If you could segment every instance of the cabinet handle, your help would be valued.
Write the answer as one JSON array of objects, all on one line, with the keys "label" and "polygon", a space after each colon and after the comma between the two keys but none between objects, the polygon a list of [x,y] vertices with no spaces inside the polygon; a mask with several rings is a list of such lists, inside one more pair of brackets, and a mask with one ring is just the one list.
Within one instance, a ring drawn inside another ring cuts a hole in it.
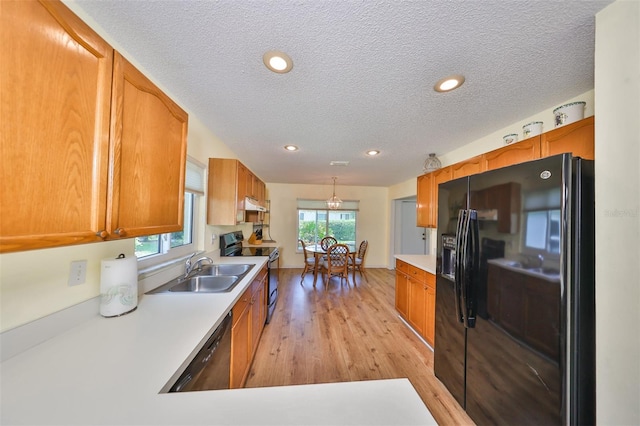
[{"label": "cabinet handle", "polygon": [[106,239],[108,237],[108,233],[104,230],[101,230],[96,233],[97,236],[102,239]]},{"label": "cabinet handle", "polygon": [[125,229],[121,228],[117,228],[114,233],[122,237],[126,236],[126,232]]}]

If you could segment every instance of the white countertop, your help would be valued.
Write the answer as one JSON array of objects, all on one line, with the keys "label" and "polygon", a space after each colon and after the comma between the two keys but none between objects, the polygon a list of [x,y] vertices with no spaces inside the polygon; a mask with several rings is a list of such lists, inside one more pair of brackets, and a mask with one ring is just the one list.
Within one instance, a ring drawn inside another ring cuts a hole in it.
[{"label": "white countertop", "polygon": [[265,257],[225,258],[225,263],[253,263],[257,265],[232,292],[215,294],[163,293],[142,296],[136,311],[118,318],[104,318],[97,316],[0,364],[1,390],[0,424],[4,424],[161,425],[209,424],[242,425],[274,424],[281,425],[326,424],[437,424],[408,380],[404,379],[214,391],[161,394],[159,390],[174,381],[246,288],[266,261]]},{"label": "white countertop", "polygon": [[435,255],[416,255],[398,254],[394,256],[395,258],[410,264],[416,267],[435,275],[436,273],[436,264],[437,260]]}]

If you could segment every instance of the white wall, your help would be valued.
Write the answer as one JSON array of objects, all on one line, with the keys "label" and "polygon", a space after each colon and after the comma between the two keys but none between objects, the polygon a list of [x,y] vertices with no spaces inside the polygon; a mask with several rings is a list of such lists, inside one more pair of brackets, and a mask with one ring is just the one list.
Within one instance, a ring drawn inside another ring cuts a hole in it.
[{"label": "white wall", "polygon": [[[272,183],[266,185],[271,203],[271,237],[276,240],[281,248],[280,266],[285,268],[302,267],[303,263],[303,254],[295,252],[297,245],[297,198],[326,200],[332,195],[333,188],[332,184],[320,185],[278,184]],[[389,230],[389,213],[387,207],[388,189],[381,187],[353,186],[346,186],[336,185],[336,195],[343,200],[360,200],[357,222],[356,235],[358,243],[364,239],[369,240],[369,246],[366,258],[366,267],[386,267]]]},{"label": "white wall", "polygon": [[640,425],[640,159],[640,1],[617,1],[596,15],[595,91],[596,95],[596,234],[596,348],[597,423],[603,425]]}]

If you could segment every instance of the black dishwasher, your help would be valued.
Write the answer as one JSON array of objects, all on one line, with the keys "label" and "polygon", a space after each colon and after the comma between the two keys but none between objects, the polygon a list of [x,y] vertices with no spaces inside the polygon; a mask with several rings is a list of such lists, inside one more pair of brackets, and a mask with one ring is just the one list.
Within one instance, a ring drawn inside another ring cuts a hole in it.
[{"label": "black dishwasher", "polygon": [[229,389],[230,383],[231,341],[232,312],[229,313],[215,331],[178,379],[174,385],[170,388],[169,392],[181,392],[206,390]]}]

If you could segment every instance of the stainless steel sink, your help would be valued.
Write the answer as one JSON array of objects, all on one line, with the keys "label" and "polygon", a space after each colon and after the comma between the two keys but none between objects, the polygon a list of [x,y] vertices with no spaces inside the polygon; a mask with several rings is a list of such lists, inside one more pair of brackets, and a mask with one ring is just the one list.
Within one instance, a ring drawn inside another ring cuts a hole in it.
[{"label": "stainless steel sink", "polygon": [[244,274],[253,268],[254,264],[214,264],[203,266],[202,270],[197,275],[217,276],[236,275],[240,275]]},{"label": "stainless steel sink", "polygon": [[193,271],[186,277],[178,277],[147,293],[150,294],[171,292],[178,293],[183,293],[187,292],[196,293],[220,293],[232,291],[234,288],[255,265],[253,264],[213,264],[209,265],[204,265],[199,269]]},{"label": "stainless steel sink", "polygon": [[208,293],[230,292],[235,285],[241,281],[240,277],[233,275],[220,275],[216,276],[208,275],[198,276],[187,279],[169,288],[168,291],[173,292],[185,292]]}]

